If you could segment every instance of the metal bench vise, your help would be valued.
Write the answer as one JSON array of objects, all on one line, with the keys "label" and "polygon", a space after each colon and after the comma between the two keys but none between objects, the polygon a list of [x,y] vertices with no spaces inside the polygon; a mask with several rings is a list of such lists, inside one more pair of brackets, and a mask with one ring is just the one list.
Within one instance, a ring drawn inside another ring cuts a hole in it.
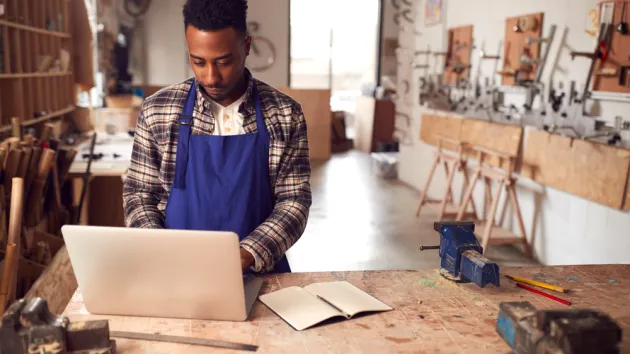
[{"label": "metal bench vise", "polygon": [[557,310],[538,310],[528,302],[504,302],[499,304],[499,312],[496,327],[496,331],[512,349],[515,354],[561,353],[565,354],[602,353],[612,354],[620,352],[620,346],[622,338],[622,330],[609,316],[595,310],[585,309]]},{"label": "metal bench vise", "polygon": [[116,346],[115,341],[110,339],[108,321],[104,320],[70,322],[67,317],[59,317],[50,313],[47,302],[41,298],[33,298],[28,301],[21,299],[13,303],[3,315],[0,330],[0,354],[55,354],[59,353],[68,354],[115,354]]},{"label": "metal bench vise", "polygon": [[478,242],[474,233],[475,226],[473,222],[468,222],[443,221],[434,223],[434,230],[440,232],[440,239],[439,254],[441,258],[441,265],[440,274],[447,279],[460,283],[466,283],[473,282],[483,288],[490,283],[497,287],[500,286],[499,268],[497,264],[491,261],[482,255],[483,249]]}]

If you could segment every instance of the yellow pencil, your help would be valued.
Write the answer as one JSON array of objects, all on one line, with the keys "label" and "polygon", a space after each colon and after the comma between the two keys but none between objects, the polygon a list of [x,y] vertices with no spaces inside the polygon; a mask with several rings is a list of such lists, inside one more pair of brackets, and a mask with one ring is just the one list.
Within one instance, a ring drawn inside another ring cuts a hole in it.
[{"label": "yellow pencil", "polygon": [[571,290],[567,289],[561,287],[555,286],[541,282],[536,281],[519,277],[510,275],[505,275],[506,277],[515,281],[524,283],[535,286],[559,292],[565,293],[569,293],[570,291]]}]

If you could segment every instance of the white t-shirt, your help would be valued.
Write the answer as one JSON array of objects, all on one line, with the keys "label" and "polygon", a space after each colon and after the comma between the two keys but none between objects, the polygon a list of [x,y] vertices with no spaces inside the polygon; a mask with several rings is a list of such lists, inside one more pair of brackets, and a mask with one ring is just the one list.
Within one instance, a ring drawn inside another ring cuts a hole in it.
[{"label": "white t-shirt", "polygon": [[208,96],[204,95],[204,97],[210,104],[215,121],[215,127],[213,135],[227,136],[228,135],[238,135],[245,134],[243,126],[244,117],[239,112],[239,108],[245,97],[245,93],[242,96],[230,105],[226,107],[224,107],[211,99]]}]

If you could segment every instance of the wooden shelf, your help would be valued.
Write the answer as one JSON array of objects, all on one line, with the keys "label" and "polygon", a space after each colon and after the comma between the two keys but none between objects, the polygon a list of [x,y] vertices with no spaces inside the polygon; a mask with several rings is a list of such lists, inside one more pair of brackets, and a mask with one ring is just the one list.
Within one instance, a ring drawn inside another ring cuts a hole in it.
[{"label": "wooden shelf", "polygon": [[71,38],[70,34],[68,33],[56,31],[52,31],[36,27],[21,24],[9,21],[4,20],[0,20],[0,24],[5,26],[26,31],[43,35],[47,35],[56,37],[61,38],[67,38],[67,39]]},{"label": "wooden shelf", "polygon": [[72,76],[72,72],[58,72],[48,73],[36,72],[34,73],[18,73],[4,74],[0,74],[0,80],[5,79],[9,79],[30,78],[40,78],[55,77],[59,77]]},{"label": "wooden shelf", "polygon": [[[21,124],[24,127],[30,126],[42,123],[66,114],[68,114],[75,110],[75,106],[70,106],[66,108],[49,114],[44,116],[38,117],[38,118],[26,121]],[[8,126],[0,127],[0,133],[6,133],[11,131],[11,125]]]}]

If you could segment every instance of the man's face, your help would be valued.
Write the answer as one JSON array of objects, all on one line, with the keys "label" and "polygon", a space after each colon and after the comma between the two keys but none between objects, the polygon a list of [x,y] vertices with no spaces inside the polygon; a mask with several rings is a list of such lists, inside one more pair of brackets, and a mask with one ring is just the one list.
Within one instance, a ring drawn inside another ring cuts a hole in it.
[{"label": "man's face", "polygon": [[188,47],[190,62],[199,84],[211,99],[219,103],[226,100],[234,90],[242,77],[244,71],[246,58],[249,54],[251,39],[240,34],[232,27],[216,31],[202,31],[189,25],[186,31],[186,39]]}]

